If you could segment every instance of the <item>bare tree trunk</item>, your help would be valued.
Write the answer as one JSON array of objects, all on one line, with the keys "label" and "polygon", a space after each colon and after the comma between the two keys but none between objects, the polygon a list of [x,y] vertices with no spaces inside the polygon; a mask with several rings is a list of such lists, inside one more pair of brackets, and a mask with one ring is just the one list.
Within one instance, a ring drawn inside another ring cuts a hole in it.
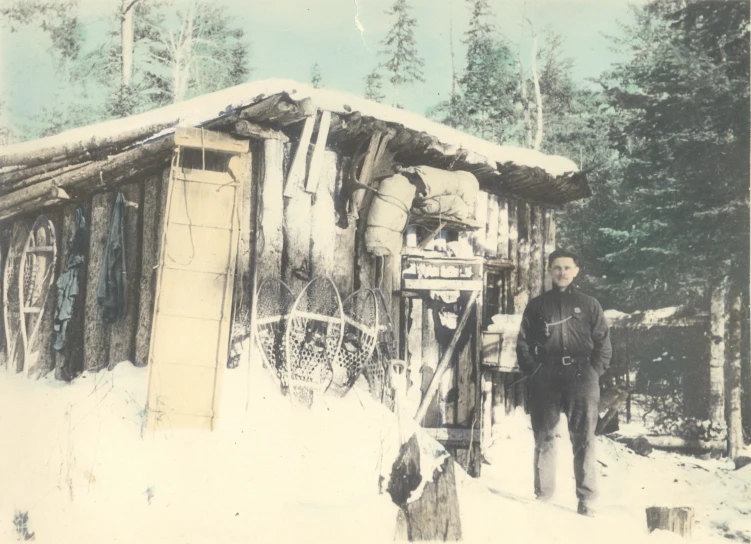
[{"label": "bare tree trunk", "polygon": [[521,58],[521,50],[519,54],[518,64],[520,73],[521,99],[523,110],[526,140],[526,146],[530,148],[532,147],[532,129],[531,114],[529,108],[529,101],[527,91],[526,77],[525,75]]},{"label": "bare tree trunk", "polygon": [[193,51],[195,10],[197,6],[191,5],[184,17],[179,35],[176,38],[170,33],[170,43],[173,54],[173,103],[181,102],[185,98],[190,77],[191,58]]},{"label": "bare tree trunk", "polygon": [[121,25],[121,31],[122,83],[122,87],[130,88],[133,71],[134,28],[133,23],[133,13],[135,5],[138,0],[122,0]]},{"label": "bare tree trunk", "polygon": [[534,147],[535,150],[539,151],[540,149],[543,137],[543,107],[538,74],[536,69],[537,37],[532,24],[530,21],[530,26],[532,26],[533,37],[531,51],[531,56],[530,60],[531,64],[531,69],[535,92],[535,97],[537,109],[537,130],[535,138]]},{"label": "bare tree trunk", "polygon": [[728,280],[726,277],[722,282],[712,287],[710,306],[710,333],[711,337],[710,354],[710,417],[713,427],[720,429],[725,427],[725,341],[726,319],[726,297]]},{"label": "bare tree trunk", "polygon": [[453,101],[456,95],[456,81],[457,81],[455,65],[455,58],[453,40],[453,21],[452,4],[450,1],[449,12],[449,39],[451,62],[452,79],[451,90],[451,100]]},{"label": "bare tree trunk", "polygon": [[738,456],[744,445],[742,420],[741,375],[742,371],[741,362],[742,326],[742,292],[734,286],[730,302],[727,331],[726,352],[726,383],[727,405],[728,439],[728,455],[732,459]]}]

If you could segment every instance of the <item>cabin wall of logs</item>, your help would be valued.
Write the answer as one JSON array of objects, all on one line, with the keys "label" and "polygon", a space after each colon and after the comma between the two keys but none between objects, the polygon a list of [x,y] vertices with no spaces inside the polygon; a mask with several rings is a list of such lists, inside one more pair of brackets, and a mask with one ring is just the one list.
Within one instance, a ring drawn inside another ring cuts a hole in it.
[{"label": "cabin wall of logs", "polygon": [[[165,196],[163,189],[168,178],[163,167],[150,170],[128,179],[121,185],[91,195],[86,199],[39,211],[30,211],[0,225],[0,252],[3,268],[7,268],[8,254],[22,255],[27,234],[35,220],[41,215],[47,218],[54,228],[57,257],[52,277],[43,284],[47,291],[45,306],[37,317],[41,325],[25,353],[35,355],[30,361],[24,361],[24,350],[19,348],[9,351],[9,343],[18,342],[18,324],[5,301],[9,293],[19,288],[18,281],[7,285],[8,272],[3,277],[4,298],[0,357],[9,366],[28,375],[39,377],[53,370],[58,379],[70,379],[82,371],[96,371],[127,359],[139,366],[146,366],[148,359],[151,316],[153,311],[155,266],[158,258],[161,217]],[[97,289],[117,193],[122,193],[125,200],[123,228],[127,294],[124,316],[112,323],[104,323],[97,301]],[[82,210],[86,228],[84,232],[86,249],[72,316],[68,323],[65,345],[61,351],[54,349],[54,319],[58,301],[57,279],[66,268],[70,257],[68,241],[75,226],[77,209]]]},{"label": "cabin wall of logs", "polygon": [[[249,331],[254,290],[265,278],[280,278],[297,294],[311,278],[323,276],[331,278],[343,299],[359,288],[381,288],[390,307],[402,359],[413,361],[411,380],[424,392],[448,340],[436,329],[435,318],[427,298],[413,297],[406,304],[401,292],[402,268],[400,257],[375,257],[366,252],[359,233],[365,213],[357,220],[343,218],[342,199],[354,159],[350,154],[328,150],[317,154],[317,185],[288,192],[290,173],[294,173],[297,145],[276,131],[251,140],[252,182],[243,193],[242,218],[233,307],[233,339]],[[142,171],[132,167],[130,176],[115,177],[117,185],[97,185],[97,179],[81,178],[75,200],[45,207],[43,213],[55,226],[58,255],[54,279],[65,269],[68,257],[67,241],[75,222],[76,209],[80,207],[87,222],[87,251],[78,299],[69,325],[66,346],[61,352],[53,349],[53,319],[57,302],[57,289],[52,282],[35,343],[38,374],[54,371],[57,379],[70,379],[84,370],[96,371],[126,360],[143,367],[148,361],[156,278],[169,173],[168,149],[161,145],[159,160],[148,156]],[[484,291],[474,315],[480,315],[479,327],[470,327],[474,341],[461,340],[425,423],[431,426],[480,427],[480,402],[492,408],[494,419],[524,404],[524,389],[517,375],[482,366],[477,348],[477,333],[489,324],[492,315],[521,313],[530,297],[540,294],[545,287],[546,258],[555,247],[554,209],[546,205],[488,192],[493,188],[481,187],[474,216],[481,228],[458,234],[469,239],[476,257],[504,265],[497,272],[488,266]],[[97,289],[115,198],[120,191],[125,198],[124,231],[128,294],[125,315],[114,323],[103,323],[97,299]],[[26,213],[0,223],[0,249],[3,259],[12,244],[19,244],[40,212],[32,208]],[[480,387],[479,373],[485,380]]]}]

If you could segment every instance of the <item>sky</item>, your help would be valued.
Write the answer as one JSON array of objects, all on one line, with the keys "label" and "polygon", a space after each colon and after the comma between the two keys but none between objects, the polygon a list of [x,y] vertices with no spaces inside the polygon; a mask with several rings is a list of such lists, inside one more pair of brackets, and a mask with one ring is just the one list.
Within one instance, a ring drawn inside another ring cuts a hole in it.
[{"label": "sky", "polygon": [[[378,50],[392,20],[385,12],[393,0],[216,0],[224,3],[238,25],[244,29],[251,43],[251,79],[286,78],[309,82],[312,64],[320,64],[324,87],[361,94],[364,89],[364,78],[379,61]],[[530,47],[529,30],[522,34],[521,23],[524,14],[533,21],[538,32],[555,31],[564,37],[564,50],[574,61],[574,76],[581,81],[596,77],[618,59],[610,49],[607,35],[619,34],[618,20],[628,20],[629,2],[621,0],[491,0],[497,27],[514,45],[519,44],[527,56]],[[417,48],[424,59],[425,82],[413,85],[400,93],[400,101],[405,108],[421,113],[446,98],[451,86],[451,66],[450,43],[454,45],[457,70],[463,65],[464,49],[461,39],[469,18],[466,0],[410,0],[413,15],[418,21],[416,33]],[[56,97],[58,76],[48,54],[49,40],[38,31],[26,28],[13,33],[0,27],[0,75],[6,112],[13,119],[29,114]],[[87,48],[94,47],[112,23],[111,15],[120,0],[79,0],[80,18],[87,31]]]}]

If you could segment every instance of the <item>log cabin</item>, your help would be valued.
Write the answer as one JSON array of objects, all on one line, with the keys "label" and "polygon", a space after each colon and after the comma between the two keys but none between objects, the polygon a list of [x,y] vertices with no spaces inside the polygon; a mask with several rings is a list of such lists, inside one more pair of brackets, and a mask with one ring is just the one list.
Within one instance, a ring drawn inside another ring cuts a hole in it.
[{"label": "log cabin", "polygon": [[[482,440],[487,440],[492,420],[524,403],[509,339],[527,300],[545,288],[545,260],[555,246],[555,213],[563,204],[591,196],[585,177],[571,160],[522,148],[497,145],[408,112],[350,95],[279,79],[246,84],[148,112],[0,149],[0,265],[3,296],[0,358],[7,371],[70,380],[84,372],[104,372],[122,360],[143,367],[149,390],[150,423],[158,427],[165,412],[173,424],[213,428],[220,383],[244,364],[260,364],[256,352],[237,350],[238,340],[252,335],[258,286],[270,278],[283,281],[296,296],[313,278],[328,277],[343,300],[360,289],[377,289],[389,314],[398,358],[406,362],[408,408],[471,474],[479,474]],[[112,288],[120,308],[115,319],[104,319],[103,288]],[[77,283],[73,294],[58,278],[76,269]],[[120,274],[121,284],[101,280],[103,268]],[[59,316],[61,297],[68,297],[67,313]],[[386,185],[401,195],[386,197]]]}]

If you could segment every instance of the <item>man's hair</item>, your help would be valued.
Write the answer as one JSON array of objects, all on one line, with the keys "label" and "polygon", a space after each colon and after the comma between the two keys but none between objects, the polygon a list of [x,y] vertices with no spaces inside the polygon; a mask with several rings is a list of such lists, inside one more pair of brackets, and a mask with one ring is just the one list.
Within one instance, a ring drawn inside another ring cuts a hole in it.
[{"label": "man's hair", "polygon": [[556,249],[549,255],[548,260],[548,266],[550,267],[554,261],[558,258],[571,258],[574,262],[577,267],[579,266],[579,256],[573,252],[563,249]]}]

